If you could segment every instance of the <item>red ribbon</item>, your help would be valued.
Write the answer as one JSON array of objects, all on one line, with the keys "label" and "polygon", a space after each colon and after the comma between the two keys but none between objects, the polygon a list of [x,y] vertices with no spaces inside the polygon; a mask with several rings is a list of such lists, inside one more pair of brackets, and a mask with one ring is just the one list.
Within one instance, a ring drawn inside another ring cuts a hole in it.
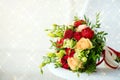
[{"label": "red ribbon", "polygon": [[112,50],[119,58],[120,56],[120,52],[117,51],[113,49],[108,46],[108,48]]},{"label": "red ribbon", "polygon": [[[104,55],[106,54],[104,49],[102,52],[102,59],[96,64],[97,66],[100,65],[103,61],[107,64],[106,65],[113,69],[117,69],[118,67],[119,66],[115,67],[110,65],[105,59],[106,56]],[[113,51],[114,55],[115,53],[117,57],[120,57],[120,52],[119,52],[115,50],[110,47],[108,47],[109,49]],[[112,54],[111,53],[111,55],[112,55]]]}]

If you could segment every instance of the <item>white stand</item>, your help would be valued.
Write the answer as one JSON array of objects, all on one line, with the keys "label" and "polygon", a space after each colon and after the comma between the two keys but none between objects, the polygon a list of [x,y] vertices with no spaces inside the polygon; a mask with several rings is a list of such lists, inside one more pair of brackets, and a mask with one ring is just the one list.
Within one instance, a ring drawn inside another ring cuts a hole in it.
[{"label": "white stand", "polygon": [[89,74],[84,73],[80,73],[80,75],[78,78],[77,73],[72,73],[74,72],[61,68],[54,68],[54,64],[51,64],[47,66],[51,73],[52,73],[57,76],[67,80],[120,80],[120,70],[116,69],[116,70],[105,68],[106,67],[102,64],[97,67],[97,71],[93,73],[88,75]]}]

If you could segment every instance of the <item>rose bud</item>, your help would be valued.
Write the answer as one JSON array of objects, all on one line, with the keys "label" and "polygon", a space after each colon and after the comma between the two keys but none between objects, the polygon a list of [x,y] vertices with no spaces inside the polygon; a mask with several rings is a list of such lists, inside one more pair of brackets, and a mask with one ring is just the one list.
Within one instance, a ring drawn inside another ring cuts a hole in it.
[{"label": "rose bud", "polygon": [[74,24],[75,27],[79,27],[77,26],[87,23],[83,20],[77,20],[79,21],[75,21]]}]

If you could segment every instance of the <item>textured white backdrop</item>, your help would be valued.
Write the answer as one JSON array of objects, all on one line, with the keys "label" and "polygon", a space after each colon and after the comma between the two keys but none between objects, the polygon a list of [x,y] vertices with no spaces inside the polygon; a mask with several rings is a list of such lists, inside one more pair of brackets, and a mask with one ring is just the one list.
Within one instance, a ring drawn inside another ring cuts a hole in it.
[{"label": "textured white backdrop", "polygon": [[[74,8],[77,4],[80,9],[84,2],[83,1],[83,0],[0,0],[0,80],[61,80],[60,78],[56,77],[50,73],[46,68],[44,76],[40,75],[38,66],[40,65],[42,55],[45,55],[49,47],[49,41],[47,36],[45,32],[43,31],[47,28],[50,28],[53,23],[62,24],[67,24],[72,21],[71,20],[73,16],[75,11]],[[78,3],[79,1],[79,5]]]},{"label": "textured white backdrop", "polygon": [[108,34],[107,39],[107,43],[105,43],[109,46],[110,46],[115,49],[119,51],[120,51],[120,0],[99,0],[95,1],[93,0],[89,0],[89,2],[88,6],[86,10],[86,14],[90,17],[93,18],[93,15],[94,17],[96,12],[101,12],[101,24],[102,22],[101,30],[103,30],[107,32]]},{"label": "textured white backdrop", "polygon": [[[53,23],[62,24],[67,24],[71,22],[74,15],[81,15],[81,9],[83,8],[84,2],[87,0],[0,0],[0,80],[64,80],[53,75],[45,68],[45,73],[43,76],[39,74],[39,69],[38,67],[41,60],[42,55],[46,55],[45,54],[48,50],[50,44],[49,43],[49,39],[44,31],[46,28],[50,28]],[[90,0],[85,12],[89,17],[93,18],[96,12],[100,11],[101,13],[101,18],[103,26],[103,30],[107,31],[109,34],[109,36],[107,36],[107,44],[116,49],[119,50],[120,41],[120,26],[120,21],[119,23],[120,17],[120,1],[118,0]]]}]

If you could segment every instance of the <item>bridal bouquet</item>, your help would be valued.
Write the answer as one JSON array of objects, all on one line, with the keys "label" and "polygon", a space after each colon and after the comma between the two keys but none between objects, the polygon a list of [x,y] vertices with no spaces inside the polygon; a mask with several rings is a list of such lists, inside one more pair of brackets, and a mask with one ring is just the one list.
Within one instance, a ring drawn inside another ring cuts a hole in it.
[{"label": "bridal bouquet", "polygon": [[[48,52],[48,54],[47,55],[43,57],[43,61],[40,65],[41,70],[42,74],[43,72],[42,68],[47,64],[54,63],[54,64],[56,68],[60,67],[74,72],[82,72],[91,73],[95,71],[96,71],[96,66],[100,64],[100,63],[104,60],[100,58],[103,53],[105,53],[104,46],[105,46],[105,42],[106,40],[105,35],[107,35],[108,34],[103,31],[101,31],[99,30],[100,26],[99,14],[96,14],[96,22],[95,20],[94,24],[85,16],[81,19],[77,17],[75,17],[74,22],[72,24],[68,25],[59,25],[55,24],[53,25],[53,29],[49,29],[45,30],[48,31],[48,36],[52,37],[51,38],[50,43],[51,41],[51,47],[53,48],[53,52]],[[114,52],[113,49],[112,51]],[[109,65],[109,60],[108,63]],[[110,47],[109,49],[111,49]]]}]

